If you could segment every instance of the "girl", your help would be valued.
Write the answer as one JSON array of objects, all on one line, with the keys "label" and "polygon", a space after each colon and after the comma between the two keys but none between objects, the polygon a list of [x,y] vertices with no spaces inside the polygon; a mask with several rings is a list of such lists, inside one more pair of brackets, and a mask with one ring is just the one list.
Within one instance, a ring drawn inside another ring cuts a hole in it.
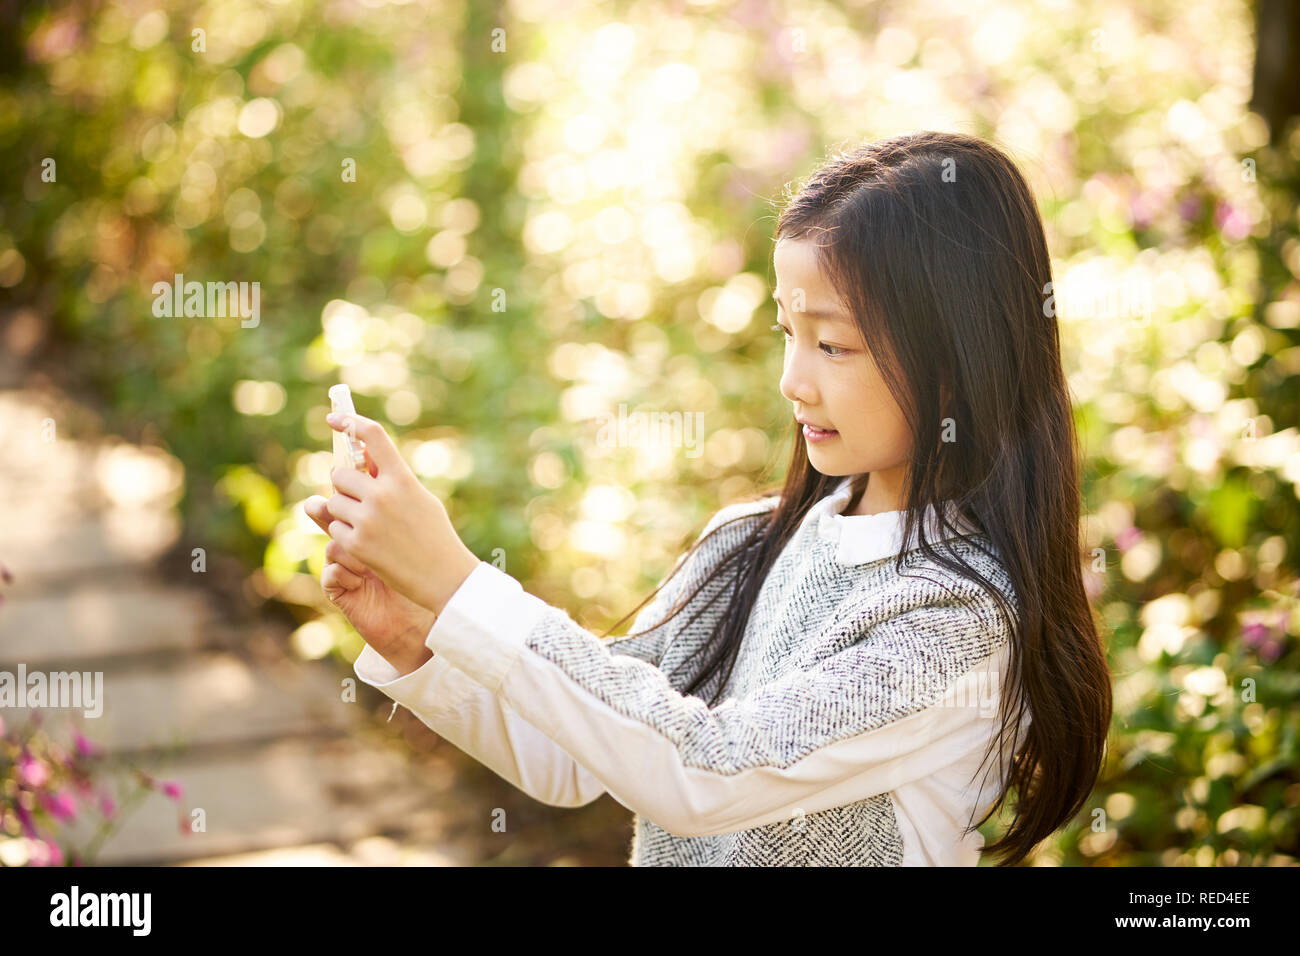
[{"label": "girl", "polygon": [[[605,642],[465,548],[440,501],[419,483],[380,424],[355,415],[355,433],[367,446],[370,471],[333,471],[334,496],[309,499],[306,510],[331,537],[321,583],[368,643],[354,666],[359,677],[411,709],[426,725],[532,796],[554,806],[581,806],[607,792],[636,813],[633,865],[974,865],[984,851],[1015,864],[1084,806],[1100,770],[1111,711],[1110,677],[1082,580],[1075,434],[1054,319],[1048,318],[1041,292],[1052,279],[1041,219],[1024,178],[1000,150],[967,135],[925,132],[872,143],[828,161],[790,200],[778,220],[774,266],[785,365],[779,388],[800,425],[784,485],[767,495],[721,508],[622,638]],[[1018,800],[1006,835],[986,849],[978,829],[1015,789]]]}]

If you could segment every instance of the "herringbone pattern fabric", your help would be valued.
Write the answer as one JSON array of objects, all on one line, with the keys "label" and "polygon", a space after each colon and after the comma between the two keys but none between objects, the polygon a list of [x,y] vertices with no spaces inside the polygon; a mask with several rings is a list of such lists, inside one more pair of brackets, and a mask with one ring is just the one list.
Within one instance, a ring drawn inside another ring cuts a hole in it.
[{"label": "herringbone pattern fabric", "polygon": [[[632,667],[614,677],[593,661],[585,633],[559,608],[542,615],[525,642],[622,715],[644,723],[674,742],[686,767],[731,775],[759,767],[787,768],[822,747],[896,722],[937,702],[963,674],[998,650],[1009,638],[992,600],[974,583],[924,559],[919,549],[906,552],[904,575],[895,571],[893,556],[850,568],[835,560],[835,544],[818,534],[816,521],[806,521],[777,560],[758,597],[722,704],[710,709],[708,687],[698,696],[680,696],[697,663],[675,670],[706,639],[726,606],[724,595],[690,626],[682,627],[695,608],[726,589],[716,582],[663,628],[609,642],[611,652],[656,664],[658,671]],[[790,820],[731,833],[680,838],[638,815],[630,860],[633,865],[901,865],[904,844],[889,794],[882,793],[848,805],[806,815],[795,808]],[[691,592],[728,549],[741,539],[776,499],[724,507],[712,520],[710,529],[740,514],[748,517],[722,529],[698,551],[680,579],[639,615],[634,630],[660,619],[678,595]],[[1003,567],[966,540],[951,545],[1010,598],[1014,591]],[[665,695],[665,684],[680,693]]]}]

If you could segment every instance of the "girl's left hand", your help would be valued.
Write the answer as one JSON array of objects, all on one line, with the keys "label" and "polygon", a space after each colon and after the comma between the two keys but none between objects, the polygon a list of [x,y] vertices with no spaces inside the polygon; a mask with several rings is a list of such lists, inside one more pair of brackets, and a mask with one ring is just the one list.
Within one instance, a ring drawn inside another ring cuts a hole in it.
[{"label": "girl's left hand", "polygon": [[463,543],[453,528],[444,504],[420,483],[380,423],[362,416],[330,413],[326,421],[336,431],[349,432],[348,418],[356,423],[350,434],[362,441],[372,466],[369,474],[353,468],[333,468],[330,474],[336,493],[328,499],[328,512],[334,517],[327,529],[329,536],[371,569],[386,585],[437,615],[480,561]]}]

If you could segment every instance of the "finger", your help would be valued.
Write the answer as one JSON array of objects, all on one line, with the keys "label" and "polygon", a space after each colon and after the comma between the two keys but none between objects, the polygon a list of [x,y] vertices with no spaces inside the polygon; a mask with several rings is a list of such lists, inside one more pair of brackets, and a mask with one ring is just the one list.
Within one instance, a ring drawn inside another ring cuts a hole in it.
[{"label": "finger", "polygon": [[321,578],[322,587],[326,590],[337,590],[350,591],[364,584],[364,579],[355,574],[340,564],[331,562],[325,565]]},{"label": "finger", "polygon": [[394,443],[386,431],[378,422],[360,415],[340,415],[332,413],[327,417],[327,421],[336,431],[349,432],[348,419],[354,423],[353,434],[364,442],[369,453],[380,473],[397,468],[404,462]]},{"label": "finger", "polygon": [[334,519],[329,511],[326,500],[323,496],[313,495],[304,502],[304,510],[308,515],[323,531],[327,531],[329,523]]},{"label": "finger", "polygon": [[350,553],[338,542],[331,539],[327,544],[325,550],[325,556],[328,561],[337,563],[348,569],[357,575],[364,576],[368,569],[366,565]]},{"label": "finger", "polygon": [[353,552],[356,550],[352,547],[355,530],[351,525],[337,519],[330,523],[327,529],[327,533],[335,540],[339,541],[343,546]]},{"label": "finger", "polygon": [[355,468],[349,467],[332,467],[330,473],[330,478],[336,490],[357,500],[364,500],[375,482],[375,478]]},{"label": "finger", "polygon": [[361,502],[344,494],[336,494],[328,499],[327,506],[330,514],[336,521],[340,521],[350,525],[355,525],[357,519],[362,506]]}]

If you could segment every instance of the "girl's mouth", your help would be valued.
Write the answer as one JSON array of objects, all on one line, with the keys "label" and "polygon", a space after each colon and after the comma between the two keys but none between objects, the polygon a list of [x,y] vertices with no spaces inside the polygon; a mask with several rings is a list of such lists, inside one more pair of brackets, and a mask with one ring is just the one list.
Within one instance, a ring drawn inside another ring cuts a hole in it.
[{"label": "girl's mouth", "polygon": [[810,442],[816,443],[833,439],[838,436],[838,431],[834,430],[820,430],[805,424],[803,428],[804,437]]}]

